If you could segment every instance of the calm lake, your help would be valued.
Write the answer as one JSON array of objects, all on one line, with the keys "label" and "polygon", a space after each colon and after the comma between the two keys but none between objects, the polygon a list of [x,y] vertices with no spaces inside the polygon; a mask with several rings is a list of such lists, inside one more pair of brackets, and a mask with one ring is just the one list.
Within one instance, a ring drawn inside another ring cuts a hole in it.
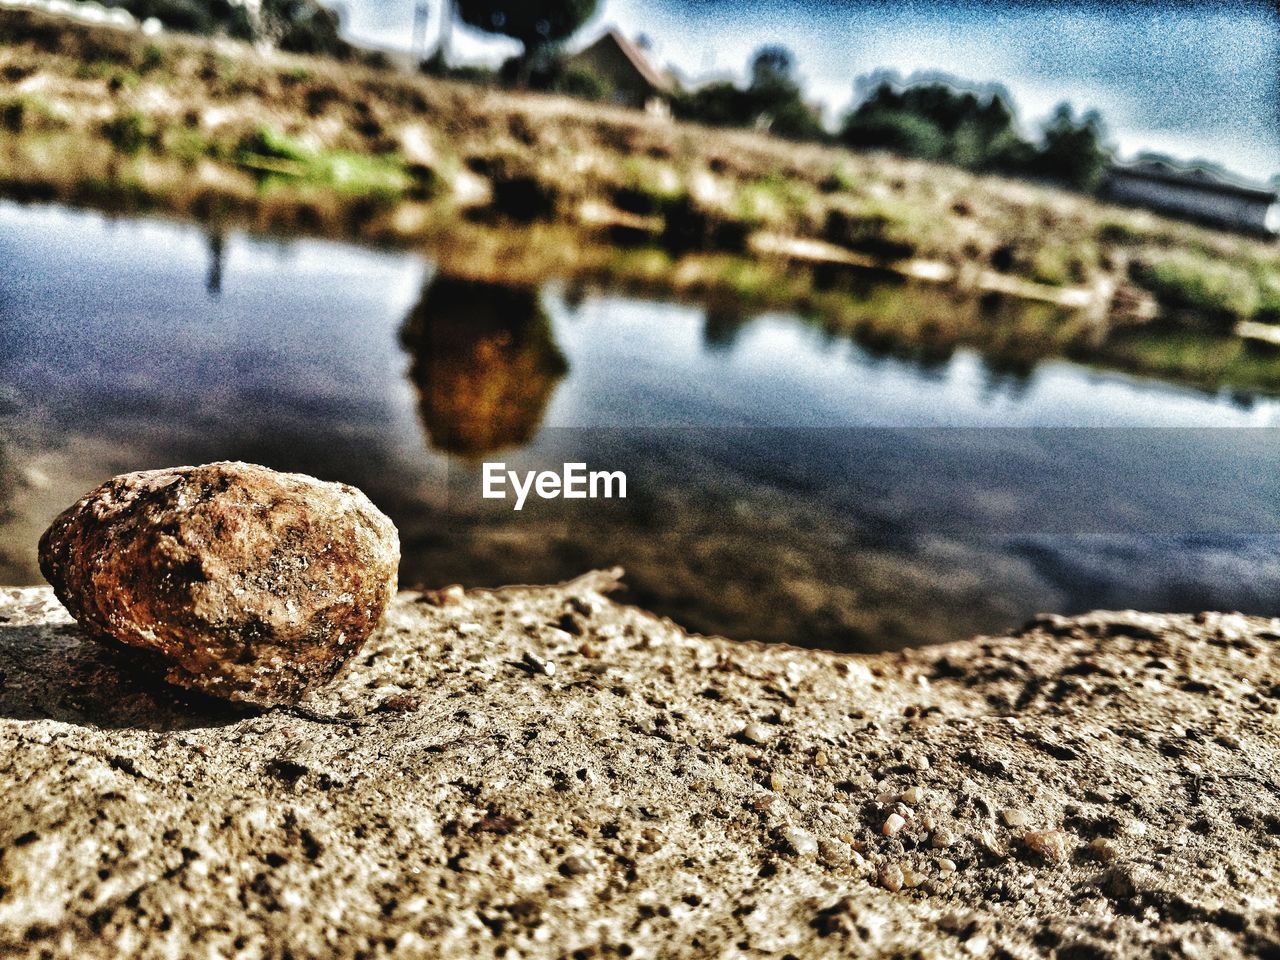
[{"label": "calm lake", "polygon": [[[874,649],[1010,628],[1040,610],[1067,613],[1099,607],[1280,613],[1280,403],[1272,398],[1210,395],[1053,361],[1016,373],[1001,372],[968,350],[922,362],[879,355],[804,318],[778,314],[730,318],[695,303],[664,302],[557,283],[524,291],[440,276],[424,258],[315,241],[210,236],[195,226],[0,203],[0,584],[39,583],[35,542],[54,514],[112,474],[144,468],[236,458],[357,484],[397,522],[403,539],[402,586],[553,581],[599,566],[624,565],[632,599],[699,631],[849,649]],[[531,501],[517,514],[509,501],[481,500],[481,465],[488,459],[525,471],[573,461],[628,474],[626,500]]]}]

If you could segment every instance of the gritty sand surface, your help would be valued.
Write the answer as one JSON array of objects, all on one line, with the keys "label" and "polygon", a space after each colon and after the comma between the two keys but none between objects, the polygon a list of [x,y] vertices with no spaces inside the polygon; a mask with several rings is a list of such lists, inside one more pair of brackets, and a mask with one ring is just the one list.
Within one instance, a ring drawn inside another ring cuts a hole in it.
[{"label": "gritty sand surface", "polygon": [[1280,643],[1280,620],[1112,614],[1040,619],[1017,635],[894,654],[854,657],[698,637],[602,595],[607,575],[556,587],[400,595],[362,653],[299,711],[234,712],[139,675],[127,656],[83,638],[45,588],[0,590],[0,955],[7,957],[522,957],[840,956],[1098,958],[1280,956]]}]

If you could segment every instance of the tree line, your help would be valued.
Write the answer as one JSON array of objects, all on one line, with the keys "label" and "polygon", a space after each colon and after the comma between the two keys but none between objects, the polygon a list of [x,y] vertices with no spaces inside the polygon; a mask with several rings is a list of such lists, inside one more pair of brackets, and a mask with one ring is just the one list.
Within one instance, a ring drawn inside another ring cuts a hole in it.
[{"label": "tree line", "polygon": [[[724,79],[677,92],[671,104],[677,117],[714,126],[753,127],[793,140],[834,143],[954,164],[971,170],[1047,179],[1089,192],[1099,186],[1109,158],[1103,122],[1096,110],[1077,115],[1069,104],[1060,104],[1031,140],[1021,132],[1011,98],[1001,88],[975,90],[947,77],[937,76],[905,80],[883,71],[857,82],[863,94],[833,132],[824,125],[820,109],[806,101],[793,54],[781,45],[766,45],[753,56],[745,85]],[[563,44],[596,12],[597,0],[453,0],[459,18],[473,28],[510,37],[522,43],[522,52],[505,65],[496,78],[499,82],[552,90],[595,99],[610,97],[609,80],[569,66],[562,55]],[[447,69],[437,61],[435,71]]]},{"label": "tree line", "polygon": [[[820,109],[806,101],[793,54],[782,45],[766,45],[753,56],[745,84],[724,80],[676,91],[671,105],[677,117],[714,126],[755,128],[798,141],[834,143],[954,164],[971,170],[1050,179],[1087,192],[1098,186],[1109,158],[1102,119],[1094,110],[1078,116],[1068,104],[1061,104],[1030,140],[1020,130],[1010,96],[999,88],[974,90],[943,76],[904,79],[882,72],[857,81],[861,97],[833,131],[825,127]],[[522,50],[497,72],[473,67],[451,67],[440,50],[421,65],[425,72],[467,80],[549,90],[590,99],[608,99],[612,94],[608,78],[574,67],[564,57],[564,44],[596,13],[599,0],[439,0],[446,25],[455,17],[476,30],[517,40]],[[200,33],[221,33],[251,41],[267,41],[287,51],[354,57],[358,51],[340,37],[338,14],[314,0],[262,0],[254,5],[241,0],[112,0],[141,19],[155,16],[171,28]]]}]

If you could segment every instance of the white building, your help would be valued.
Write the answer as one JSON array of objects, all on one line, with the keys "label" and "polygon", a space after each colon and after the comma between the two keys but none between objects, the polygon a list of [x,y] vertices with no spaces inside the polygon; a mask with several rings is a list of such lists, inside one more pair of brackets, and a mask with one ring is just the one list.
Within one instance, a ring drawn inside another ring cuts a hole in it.
[{"label": "white building", "polygon": [[1112,201],[1140,206],[1175,217],[1197,220],[1223,227],[1274,236],[1280,235],[1280,197],[1276,190],[1235,180],[1221,174],[1198,168],[1181,167],[1163,160],[1148,160],[1137,163],[1111,166],[1103,183],[1103,196]]}]

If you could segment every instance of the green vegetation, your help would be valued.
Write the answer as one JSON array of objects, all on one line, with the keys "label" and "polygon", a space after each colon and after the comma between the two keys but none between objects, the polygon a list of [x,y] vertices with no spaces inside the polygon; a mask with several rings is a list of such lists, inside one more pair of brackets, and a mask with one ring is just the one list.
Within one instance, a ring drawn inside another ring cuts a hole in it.
[{"label": "green vegetation", "polygon": [[1095,190],[1101,183],[1109,156],[1103,146],[1104,130],[1100,115],[1095,111],[1086,112],[1079,120],[1075,119],[1069,104],[1059,105],[1044,128],[1042,144],[1029,162],[1029,172],[1087,191]]},{"label": "green vegetation", "polygon": [[103,135],[121,152],[130,155],[136,154],[146,147],[153,145],[156,141],[156,124],[151,118],[135,110],[127,110],[117,114],[103,123],[101,129]]},{"label": "green vegetation", "polygon": [[1254,347],[1234,336],[1164,329],[1120,331],[1097,348],[1089,349],[1079,346],[1068,352],[1083,361],[1190,384],[1214,387],[1229,386],[1280,394],[1280,358],[1274,349],[1263,346]]},{"label": "green vegetation", "polygon": [[1027,271],[1029,278],[1036,282],[1052,286],[1062,287],[1086,283],[1098,259],[1096,247],[1090,243],[1070,246],[1047,243],[1035,249],[1030,259]]},{"label": "green vegetation", "polygon": [[260,127],[240,142],[234,156],[238,164],[257,173],[268,187],[297,184],[331,189],[340,193],[370,196],[389,201],[399,198],[413,186],[413,179],[400,159],[392,156],[372,156],[346,151],[323,151],[312,148],[269,127]]},{"label": "green vegetation", "polygon": [[123,7],[140,20],[154,17],[171,29],[203,35],[225,34],[236,39],[269,42],[283,50],[348,58],[355,51],[339,35],[340,24],[337,14],[315,0],[263,0],[258,10],[246,3],[229,0],[117,0],[114,5]]},{"label": "green vegetation", "polygon": [[750,66],[751,81],[745,88],[722,80],[682,93],[673,104],[676,116],[708,125],[760,129],[788,139],[824,143],[834,139],[859,150],[885,150],[902,156],[946,163],[977,172],[993,172],[1055,181],[1083,191],[1092,191],[1099,185],[1108,157],[1101,118],[1093,111],[1077,119],[1068,104],[1061,104],[1044,126],[1039,143],[1027,142],[1018,131],[1016,115],[1008,94],[997,87],[975,92],[953,78],[931,77],[906,82],[890,72],[859,79],[858,87],[870,90],[844,119],[837,138],[824,129],[818,112],[805,101],[793,55],[784,47],[770,45],[757,52]]},{"label": "green vegetation", "polygon": [[708,84],[677,98],[674,109],[677,116],[714,126],[755,127],[788,139],[822,141],[829,139],[815,110],[804,101],[800,85],[796,78],[794,56],[782,46],[767,46],[756,52],[751,65],[751,81],[745,89],[727,81]]},{"label": "green vegetation", "polygon": [[1249,318],[1257,312],[1261,301],[1260,277],[1243,265],[1226,262],[1191,251],[1174,251],[1155,254],[1134,264],[1132,270],[1133,279],[1152,292],[1160,303],[1173,310],[1194,312],[1212,322],[1220,323]]},{"label": "green vegetation", "polygon": [[930,82],[902,87],[894,81],[885,80],[848,115],[840,136],[850,147],[887,149],[903,155],[950,162],[973,170],[1008,170],[1025,164],[1032,150],[1016,133],[1014,114],[1001,91],[978,95],[945,82]]},{"label": "green vegetation", "polygon": [[161,134],[159,148],[187,168],[192,168],[203,158],[216,154],[216,145],[196,127],[181,126],[168,129]]},{"label": "green vegetation", "polygon": [[19,95],[0,99],[0,128],[14,134],[47,132],[67,127],[66,119],[56,112],[44,98],[34,95]]},{"label": "green vegetation", "polygon": [[1260,322],[1280,323],[1280,265],[1261,258],[1255,258],[1250,266],[1251,272],[1257,284],[1258,294],[1258,302],[1253,319]]},{"label": "green vegetation", "polygon": [[976,94],[953,80],[934,80],[904,84],[895,78],[885,79],[846,118],[841,134],[842,142],[860,149],[885,149],[904,156],[951,163],[966,169],[1042,177],[1090,192],[1098,186],[1107,160],[1101,118],[1092,112],[1076,120],[1068,104],[1060,105],[1044,128],[1041,144],[1034,145],[1021,138],[1007,94],[998,89]]},{"label": "green vegetation", "polygon": [[555,92],[590,101],[606,101],[612,92],[609,82],[596,72],[583,68],[572,68],[558,72],[551,81],[549,89]]}]

